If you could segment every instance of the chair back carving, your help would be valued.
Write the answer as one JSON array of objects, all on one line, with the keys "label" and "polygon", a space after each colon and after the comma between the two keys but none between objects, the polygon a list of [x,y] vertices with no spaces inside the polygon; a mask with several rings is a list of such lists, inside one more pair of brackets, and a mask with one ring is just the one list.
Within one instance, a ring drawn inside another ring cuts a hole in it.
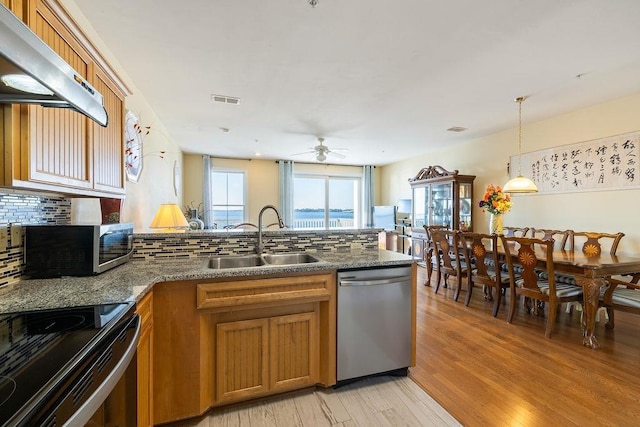
[{"label": "chair back carving", "polygon": [[503,234],[508,237],[527,237],[527,233],[529,232],[530,228],[528,227],[503,227]]},{"label": "chair back carving", "polygon": [[472,259],[475,260],[474,280],[476,284],[487,285],[492,285],[495,281],[500,279],[500,272],[498,256],[498,251],[492,250],[497,247],[498,236],[494,234],[491,235],[487,234],[468,232],[461,232],[459,235],[461,241],[461,245],[469,250],[463,251],[467,265],[471,265]]},{"label": "chair back carving", "polygon": [[552,239],[555,243],[554,248],[557,250],[572,250],[571,247],[570,240],[571,230],[540,229],[536,228],[531,228],[529,237],[534,239],[547,240]]},{"label": "chair back carving", "polygon": [[[509,282],[499,263],[498,239],[498,235],[494,234],[487,234],[468,232],[460,232],[459,237],[461,246],[464,250],[465,260],[466,265],[475,267],[471,270],[468,282],[468,290],[465,305],[469,305],[475,285],[483,286],[484,298],[489,301],[494,300],[492,316],[496,317],[502,300],[503,291],[509,287]],[[493,294],[493,288],[495,288],[495,298]]]},{"label": "chair back carving", "polygon": [[[535,294],[540,292],[538,284],[540,267],[538,261],[541,260],[546,263],[546,271],[549,278],[544,282],[548,282],[549,294],[555,296],[555,279],[553,259],[554,239],[545,239],[510,237],[503,237],[502,240],[505,248],[510,248],[510,252],[512,256],[506,256],[507,265],[511,281],[515,283],[515,271],[514,267],[517,265],[521,267],[520,278],[519,283],[521,287],[531,291],[527,293]],[[536,245],[543,250],[536,252]],[[526,295],[534,297],[534,295]]]},{"label": "chair back carving", "polygon": [[[582,301],[583,297],[582,288],[571,284],[557,283],[553,259],[554,239],[545,239],[510,237],[500,236],[505,250],[509,253],[506,257],[509,272],[511,296],[508,322],[512,322],[516,307],[517,296],[524,296],[527,312],[538,314],[544,309],[543,305],[535,304],[532,308],[530,299],[547,302],[548,312],[546,322],[545,337],[550,338],[555,322],[559,302]],[[522,269],[520,277],[516,278],[514,266],[519,265]],[[544,270],[540,264],[545,263]]]},{"label": "chair back carving", "polygon": [[457,236],[455,231],[444,229],[437,229],[433,228],[431,233],[436,255],[439,259],[442,266],[447,273],[448,274],[455,275],[457,272],[460,264],[456,262],[457,260],[456,256],[459,252],[455,250],[457,245]]},{"label": "chair back carving", "polygon": [[596,257],[601,255],[603,243],[609,244],[609,255],[615,255],[619,244],[622,238],[626,234],[619,232],[614,234],[597,232],[578,232],[570,231],[570,246],[571,250],[576,250],[576,239],[581,250],[587,257]]},{"label": "chair back carving", "polygon": [[462,257],[459,239],[459,231],[448,230],[444,229],[430,229],[434,250],[438,272],[438,279],[434,292],[437,293],[440,285],[440,278],[444,276],[444,281],[446,286],[447,277],[452,276],[456,277],[457,283],[454,297],[454,301],[458,300],[462,284],[462,277],[468,277],[470,269],[468,264],[461,260]]},{"label": "chair back carving", "polygon": [[424,257],[426,265],[427,271],[427,283],[431,283],[432,272],[435,267],[436,269],[439,262],[439,258],[435,256],[434,251],[434,247],[433,240],[431,234],[431,230],[436,229],[436,230],[449,229],[449,225],[423,225],[426,235],[426,244],[424,249],[425,253]]},{"label": "chair back carving", "polygon": [[432,240],[431,235],[431,231],[434,230],[449,230],[449,225],[424,225],[423,228],[424,228],[427,235],[427,240]]}]

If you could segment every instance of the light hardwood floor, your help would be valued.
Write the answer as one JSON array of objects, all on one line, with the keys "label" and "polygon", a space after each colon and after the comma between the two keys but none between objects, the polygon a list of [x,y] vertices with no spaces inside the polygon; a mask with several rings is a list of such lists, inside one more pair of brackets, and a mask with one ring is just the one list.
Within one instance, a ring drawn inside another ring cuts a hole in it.
[{"label": "light hardwood floor", "polygon": [[203,418],[172,424],[173,427],[233,427],[293,427],[297,426],[314,427],[332,426],[343,427],[359,426],[363,427],[378,426],[457,426],[461,425],[427,394],[408,377],[371,377],[336,389],[309,389],[231,407],[212,410]]},{"label": "light hardwood floor", "polygon": [[602,348],[595,350],[582,346],[580,312],[570,314],[560,311],[551,339],[544,338],[545,318],[528,315],[519,305],[513,324],[506,323],[509,297],[501,307],[497,319],[491,316],[492,302],[484,301],[481,291],[475,288],[470,306],[464,307],[465,290],[461,294],[457,303],[453,301],[452,286],[433,295],[433,288],[419,285],[425,276],[423,269],[419,269],[417,366],[411,370],[411,377],[465,426],[640,426],[640,316],[616,311],[616,326],[614,330],[605,330],[603,317],[597,325],[596,333]]},{"label": "light hardwood floor", "polygon": [[512,325],[506,322],[508,296],[495,319],[491,315],[492,303],[484,300],[476,288],[469,308],[464,306],[464,290],[457,303],[453,301],[453,291],[441,287],[438,294],[433,294],[433,288],[422,286],[426,276],[424,269],[419,268],[418,309],[417,366],[410,369],[410,378],[372,378],[334,390],[305,390],[252,403],[214,410],[201,419],[175,424],[182,427],[229,426],[446,426],[450,425],[483,426],[640,426],[640,316],[616,312],[616,329],[611,331],[604,329],[604,319],[597,325],[596,332],[601,345],[598,351],[581,346],[580,313],[559,313],[552,339],[544,338],[544,318],[531,316],[519,309]]}]

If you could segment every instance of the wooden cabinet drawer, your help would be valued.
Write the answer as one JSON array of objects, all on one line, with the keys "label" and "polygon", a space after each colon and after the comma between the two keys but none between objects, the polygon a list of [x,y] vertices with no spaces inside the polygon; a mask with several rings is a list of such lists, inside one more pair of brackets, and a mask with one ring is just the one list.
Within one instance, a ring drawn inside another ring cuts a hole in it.
[{"label": "wooden cabinet drawer", "polygon": [[284,304],[328,300],[331,296],[330,284],[333,279],[333,273],[287,277],[279,277],[242,280],[197,284],[197,308],[214,311],[225,311],[241,309],[251,309]]}]

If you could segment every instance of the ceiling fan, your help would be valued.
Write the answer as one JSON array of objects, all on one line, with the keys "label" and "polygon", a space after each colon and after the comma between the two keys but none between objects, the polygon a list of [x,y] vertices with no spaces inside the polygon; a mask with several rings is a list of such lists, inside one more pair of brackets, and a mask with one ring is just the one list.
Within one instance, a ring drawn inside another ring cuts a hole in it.
[{"label": "ceiling fan", "polygon": [[325,139],[322,137],[318,137],[317,140],[319,144],[313,147],[308,147],[311,151],[293,154],[294,155],[314,154],[317,161],[320,162],[324,162],[327,158],[327,156],[331,155],[342,159],[347,157],[343,154],[336,152],[339,151],[348,151],[348,149],[342,148],[336,148],[332,150],[327,146],[323,144]]}]

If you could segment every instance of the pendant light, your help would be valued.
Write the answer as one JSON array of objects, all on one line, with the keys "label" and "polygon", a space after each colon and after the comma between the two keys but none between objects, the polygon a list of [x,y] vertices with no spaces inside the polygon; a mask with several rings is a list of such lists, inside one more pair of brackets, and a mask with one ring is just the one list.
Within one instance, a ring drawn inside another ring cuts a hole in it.
[{"label": "pendant light", "polygon": [[518,102],[519,106],[518,139],[518,176],[508,181],[503,187],[503,191],[509,193],[534,193],[538,191],[536,184],[531,180],[523,176],[521,172],[521,150],[522,128],[522,118],[521,120],[522,102],[527,98],[523,96],[515,99],[515,102]]}]

